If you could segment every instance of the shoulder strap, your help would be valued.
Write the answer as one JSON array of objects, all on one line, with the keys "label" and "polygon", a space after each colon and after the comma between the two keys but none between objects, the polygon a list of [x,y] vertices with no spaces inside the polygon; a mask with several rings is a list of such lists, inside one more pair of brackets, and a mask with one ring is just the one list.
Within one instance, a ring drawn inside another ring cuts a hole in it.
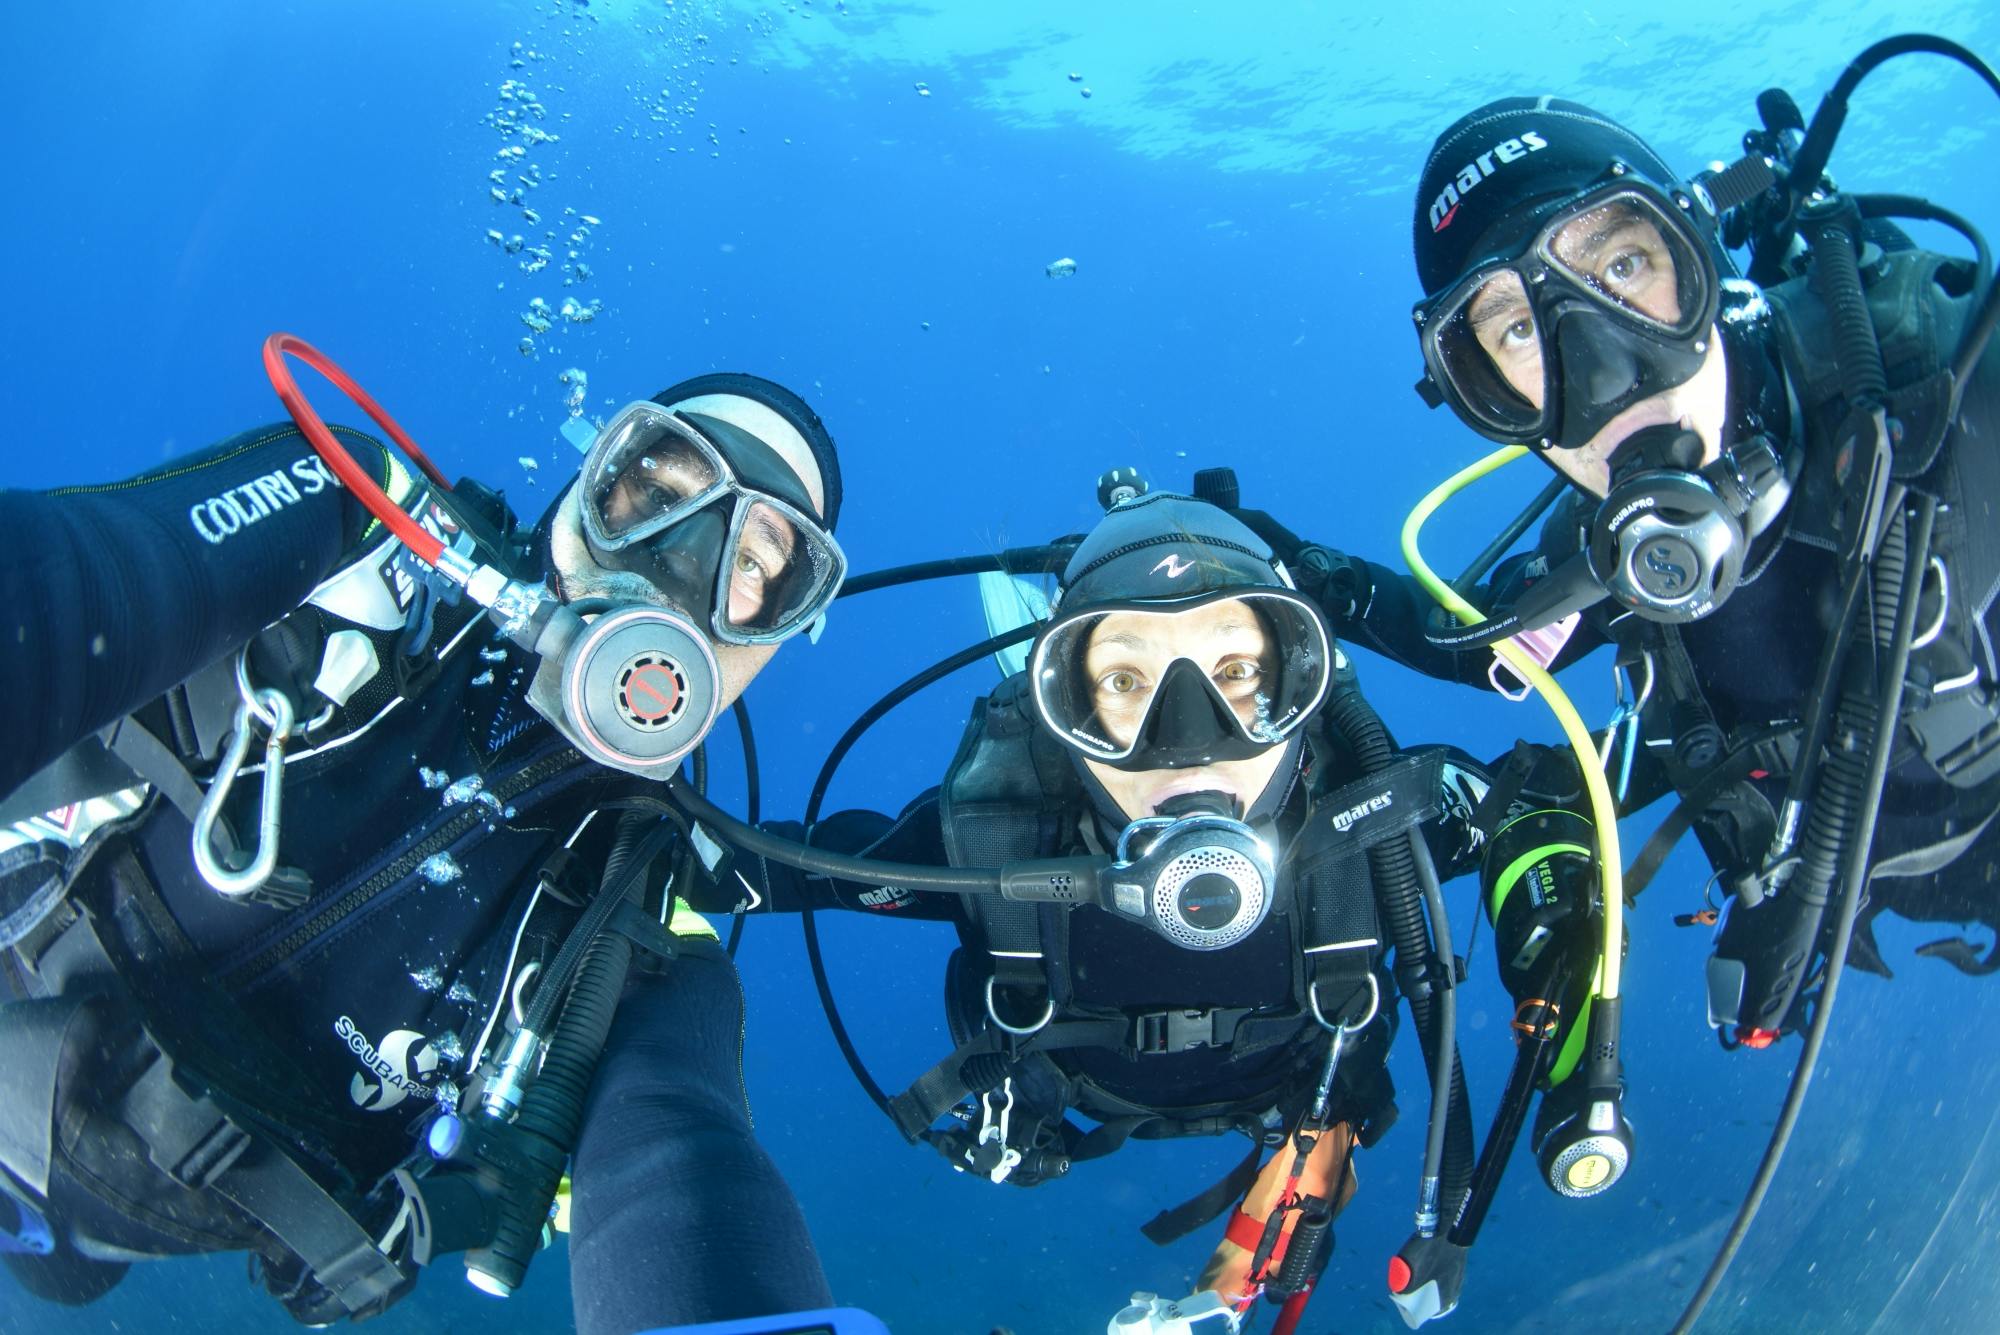
[{"label": "shoulder strap", "polygon": [[[1036,743],[1040,733],[1026,706],[1026,673],[1007,678],[988,698],[978,701],[939,794],[939,813],[947,856],[956,866],[993,866],[1052,853],[1063,837],[1062,823],[1074,808],[1076,783],[1066,761]],[[1067,981],[1050,968],[1048,937],[1056,909],[979,895],[969,905],[1000,986],[1055,996],[1067,993]]]}]

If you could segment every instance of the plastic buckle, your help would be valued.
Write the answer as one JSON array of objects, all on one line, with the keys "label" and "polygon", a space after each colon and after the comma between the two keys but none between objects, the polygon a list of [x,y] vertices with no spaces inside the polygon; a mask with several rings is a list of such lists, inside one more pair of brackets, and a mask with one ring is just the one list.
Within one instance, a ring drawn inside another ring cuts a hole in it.
[{"label": "plastic buckle", "polygon": [[1021,1152],[1007,1142],[1014,1099],[1011,1076],[1004,1078],[1000,1091],[1004,1099],[996,1115],[993,1102],[994,1091],[988,1090],[980,1094],[981,1120],[976,1147],[965,1155],[967,1163],[996,1184],[1003,1183],[1022,1160]]},{"label": "plastic buckle", "polygon": [[1140,1055],[1155,1055],[1180,1052],[1215,1045],[1215,1010],[1177,1009],[1143,1014],[1136,1017],[1134,1029],[1134,1048]]}]

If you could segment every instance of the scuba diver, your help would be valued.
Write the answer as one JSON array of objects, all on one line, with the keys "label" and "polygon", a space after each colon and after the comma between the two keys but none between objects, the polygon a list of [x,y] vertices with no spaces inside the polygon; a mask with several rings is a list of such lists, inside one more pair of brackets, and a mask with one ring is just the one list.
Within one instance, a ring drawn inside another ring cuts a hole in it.
[{"label": "scuba diver", "polygon": [[[1544,497],[1562,496],[1534,551],[1499,562],[1479,596],[1487,622],[1440,632],[1410,581],[1384,568],[1279,536],[1348,639],[1433,675],[1501,689],[1485,645],[1516,632],[1538,637],[1557,669],[1612,643],[1631,724],[1621,731],[1624,811],[1674,792],[1714,869],[1725,903],[1693,917],[1718,926],[1709,977],[1710,1019],[1731,1046],[1767,1047],[1807,1018],[1844,851],[1854,846],[1877,685],[1905,572],[1917,583],[1908,680],[1853,949],[1857,966],[1888,975],[1867,924],[1885,909],[1915,919],[2000,925],[2000,898],[1989,889],[2000,850],[2000,676],[1993,657],[2000,551],[1987,515],[2000,488],[2000,456],[1967,445],[2000,420],[2000,354],[1960,366],[1987,265],[1915,249],[1885,218],[1945,214],[1920,200],[1823,192],[1798,221],[1812,243],[1755,284],[1733,276],[1724,242],[1748,229],[1764,195],[1716,212],[1744,184],[1727,173],[1683,182],[1631,133],[1581,105],[1547,97],[1500,99],[1465,116],[1440,136],[1424,168],[1415,221],[1426,397],[1492,440],[1529,446],[1560,475]],[[1923,949],[1973,974],[2000,970],[2000,953],[1953,939]],[[1937,500],[1924,551],[1914,548],[1916,507]],[[1751,144],[1773,152],[1797,132],[1774,128]]]},{"label": "scuba diver", "polygon": [[[1172,1302],[1144,1293],[1114,1319],[1111,1330],[1229,1331],[1260,1294],[1285,1305],[1276,1330],[1293,1329],[1330,1250],[1330,1223],[1354,1191],[1351,1152],[1374,1144],[1396,1114],[1384,1058],[1395,1032],[1395,997],[1407,999],[1434,1081],[1417,1235],[1404,1249],[1410,1303],[1432,1316],[1456,1303],[1464,1256],[1438,1229],[1460,1212],[1473,1174],[1472,1129],[1452,1039],[1455,970],[1438,881],[1482,864],[1471,812],[1487,789],[1482,769],[1445,747],[1400,751],[1360,692],[1352,666],[1267,545],[1216,505],[1154,490],[1123,469],[1099,485],[1108,513],[1086,538],[1039,549],[1062,569],[1048,617],[941,663],[918,682],[1034,635],[1025,665],[979,703],[943,782],[895,815],[849,810],[816,820],[825,771],[802,824],[720,831],[754,863],[758,911],[806,911],[816,906],[954,922],[962,939],[944,980],[948,1025],[957,1047],[900,1096],[888,1097],[861,1066],[836,1016],[835,1031],[865,1088],[910,1142],[928,1142],[960,1171],[1015,1185],[1038,1185],[1135,1140],[1242,1132],[1249,1154],[1222,1182],[1144,1226],[1162,1244],[1231,1212],[1195,1297]],[[1584,922],[1589,898],[1562,856],[1559,877]],[[909,571],[972,568],[946,561]]]},{"label": "scuba diver", "polygon": [[[807,403],[776,383],[737,373],[696,376],[571,437],[588,450],[578,477],[531,529],[519,525],[500,494],[469,478],[448,486],[385,412],[306,343],[277,334],[264,359],[296,422],[258,428],[125,482],[0,494],[7,613],[0,837],[0,1261],[25,1290],[63,1304],[93,1301],[140,1259],[239,1249],[292,1316],[308,1325],[377,1314],[414,1287],[418,1267],[463,1251],[470,1281],[504,1297],[557,1226],[568,1229],[577,1328],[613,1332],[831,1306],[798,1204],[752,1133],[740,1072],[742,991],[713,931],[676,896],[707,872],[660,787],[785,640],[818,623],[845,571],[833,531],[842,495],[833,438]],[[358,401],[424,470],[359,431],[325,427],[293,383],[287,357],[307,360]]]},{"label": "scuba diver", "polygon": [[[1457,583],[1478,607],[1463,625],[1441,625],[1413,583],[1384,568],[1303,542],[1263,514],[1245,516],[1293,566],[1346,638],[1432,675],[1511,692],[1513,672],[1488,655],[1503,643],[1559,670],[1601,644],[1614,646],[1620,703],[1600,753],[1626,813],[1673,793],[1679,806],[1630,867],[1623,893],[1636,895],[1691,826],[1722,894],[1676,921],[1715,927],[1707,975],[1708,1019],[1726,1048],[1765,1049],[1799,1031],[1805,1047],[1766,1159],[1715,1265],[1677,1330],[1698,1316],[1761,1201],[1803,1099],[1844,964],[1889,976],[1869,926],[1876,914],[2000,928],[2000,667],[1993,658],[2000,586],[2000,455],[1981,442],[2000,428],[2000,355],[1987,345],[1999,311],[1986,241],[1956,213],[1912,196],[1843,194],[1823,172],[1855,85],[1887,59],[1918,51],[1952,57],[2000,92],[1994,73],[1956,43],[1916,34],[1877,43],[1848,66],[1809,124],[1782,89],[1765,92],[1741,162],[1684,180],[1630,131],[1583,105],[1550,97],[1500,98],[1460,118],[1437,138],[1421,172],[1413,226],[1424,398],[1503,447],[1430,493],[1412,525],[1459,487],[1530,451],[1559,475]],[[1969,239],[1976,257],[1958,260],[1915,247],[1893,218],[1939,222]],[[2000,949],[1951,938],[1921,949],[1973,975],[2000,972]],[[1552,503],[1534,551],[1498,560]],[[1748,246],[1747,278],[1736,277],[1730,250]]]}]

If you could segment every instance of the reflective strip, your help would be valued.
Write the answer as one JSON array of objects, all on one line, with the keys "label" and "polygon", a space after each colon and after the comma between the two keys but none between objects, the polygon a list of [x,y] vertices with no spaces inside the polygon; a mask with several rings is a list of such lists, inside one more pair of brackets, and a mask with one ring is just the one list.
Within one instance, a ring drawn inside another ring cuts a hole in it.
[{"label": "reflective strip", "polygon": [[719,935],[711,923],[701,914],[690,907],[683,899],[675,897],[672,914],[667,924],[668,930],[674,935],[684,937],[705,937],[712,940],[719,940]]},{"label": "reflective strip", "polygon": [[551,1224],[556,1232],[566,1234],[570,1232],[571,1216],[571,1179],[566,1173],[560,1180],[552,1200]]}]

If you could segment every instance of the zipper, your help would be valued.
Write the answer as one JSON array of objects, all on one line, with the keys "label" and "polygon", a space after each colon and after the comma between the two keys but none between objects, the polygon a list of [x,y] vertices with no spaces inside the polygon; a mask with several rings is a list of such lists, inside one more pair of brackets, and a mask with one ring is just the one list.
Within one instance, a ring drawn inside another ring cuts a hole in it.
[{"label": "zipper", "polygon": [[743,1064],[743,1056],[747,1034],[747,1000],[740,977],[734,968],[732,959],[730,969],[738,994],[738,1040],[736,1054],[736,1071],[747,1125],[754,1135],[755,1128],[754,1115],[751,1106]]},{"label": "zipper", "polygon": [[[411,874],[418,866],[490,816],[485,804],[475,802],[404,854],[251,959],[228,971],[219,981],[226,990],[235,991],[257,980],[262,974]],[[503,804],[576,764],[581,757],[565,746],[552,755],[530,765],[489,789]]]}]

